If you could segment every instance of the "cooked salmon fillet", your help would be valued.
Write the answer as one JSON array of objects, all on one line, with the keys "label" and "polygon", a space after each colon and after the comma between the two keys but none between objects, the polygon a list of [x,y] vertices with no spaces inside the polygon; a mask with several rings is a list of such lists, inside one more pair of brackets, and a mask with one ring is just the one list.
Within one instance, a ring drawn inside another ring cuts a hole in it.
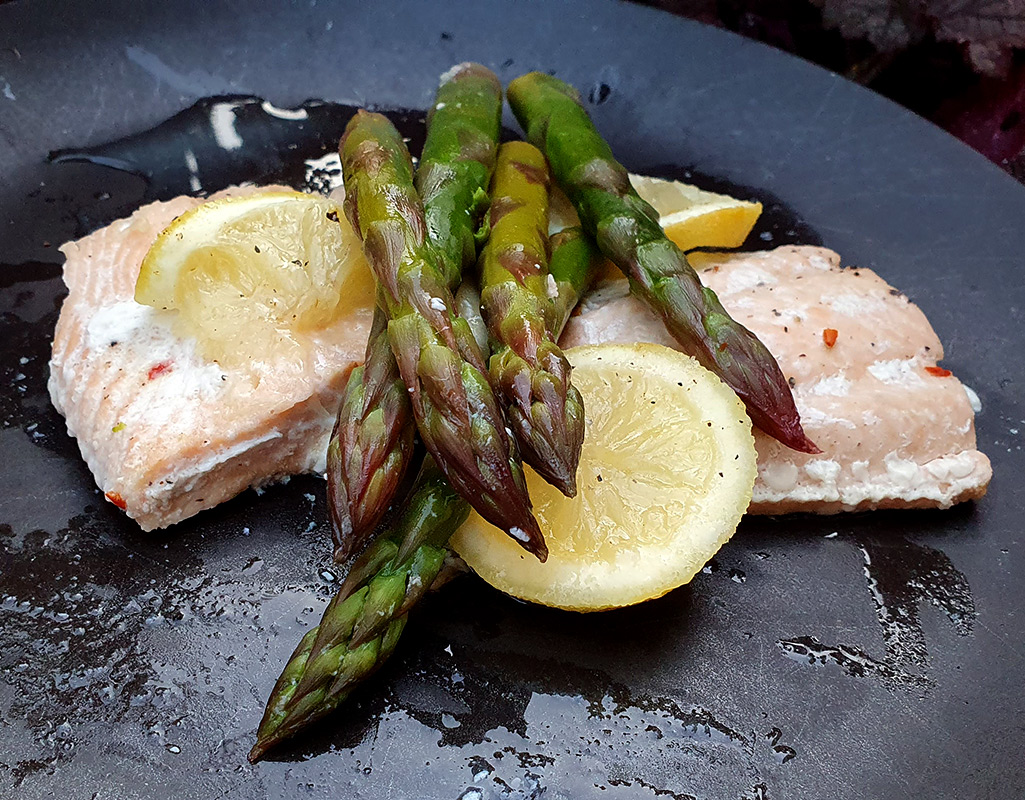
[{"label": "cooked salmon fillet", "polygon": [[[324,469],[327,442],[348,371],[363,356],[371,319],[371,308],[357,310],[310,336],[309,356],[300,363],[253,360],[244,367],[226,369],[200,356],[193,340],[176,335],[171,326],[171,313],[135,303],[133,296],[141,262],[159,233],[178,215],[200,204],[204,200],[183,197],[142,207],[131,216],[60,248],[65,255],[64,280],[69,290],[55,332],[48,388],[54,405],[62,414],[102,492],[146,530],[168,526],[232,497],[250,486],[259,486],[286,476]],[[232,188],[217,197],[262,191],[254,188]]]},{"label": "cooked salmon fillet", "polygon": [[[782,247],[771,251],[725,256],[701,272],[702,281],[714,290],[730,314],[762,339],[789,378],[806,433],[823,452],[817,455],[798,454],[757,430],[758,471],[750,512],[767,514],[803,511],[826,513],[883,508],[943,507],[983,496],[992,474],[990,462],[976,447],[973,409],[964,385],[936,363],[943,358],[943,347],[921,310],[869,269],[843,269],[838,254],[818,247]],[[659,319],[631,295],[625,279],[600,284],[570,321],[560,343],[565,347],[603,342],[649,342],[677,346]]]}]

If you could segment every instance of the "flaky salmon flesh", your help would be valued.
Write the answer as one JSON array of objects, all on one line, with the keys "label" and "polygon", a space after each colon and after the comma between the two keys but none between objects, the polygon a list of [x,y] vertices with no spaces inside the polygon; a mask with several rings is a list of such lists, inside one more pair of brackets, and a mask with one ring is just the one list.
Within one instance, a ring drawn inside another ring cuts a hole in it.
[{"label": "flaky salmon flesh", "polygon": [[[958,379],[936,363],[943,358],[943,347],[920,308],[869,269],[842,269],[839,255],[824,248],[789,246],[765,252],[726,255],[702,269],[701,280],[715,292],[730,315],[756,334],[773,354],[790,383],[806,434],[823,452],[814,456],[793,451],[756,429],[758,469],[750,513],[775,514],[797,511],[825,513],[886,508],[946,507],[984,495],[992,473],[990,462],[976,447],[972,399]],[[677,347],[659,319],[631,294],[625,280],[611,280],[598,286],[567,325],[560,344],[566,347],[605,342],[648,342]]]},{"label": "flaky salmon flesh", "polygon": [[[325,470],[327,444],[349,370],[363,358],[373,310],[361,307],[311,335],[305,359],[263,360],[258,355],[243,366],[228,368],[202,358],[195,341],[176,335],[171,323],[174,311],[159,310],[134,302],[135,285],[143,259],[158,235],[175,217],[205,201],[197,198],[180,197],[144,206],[132,215],[60,248],[65,255],[64,280],[69,290],[56,326],[48,388],[55,407],[65,416],[69,434],[77,439],[84,458],[104,494],[146,530],[169,526],[243,492],[291,475]],[[251,193],[260,189],[230,189],[214,197]],[[292,191],[281,186],[263,190]]]},{"label": "flaky salmon flesh", "polygon": [[[146,205],[132,215],[65,246],[64,280],[69,290],[55,332],[48,389],[102,492],[145,530],[167,527],[245,491],[294,474],[324,471],[328,440],[348,372],[363,356],[373,309],[359,308],[312,335],[312,345],[303,363],[256,360],[230,369],[202,358],[195,342],[177,335],[171,324],[173,313],[137,304],[132,298],[142,259],[160,232],[177,216],[204,201],[191,197]],[[942,356],[941,344],[921,311],[869,270],[841,270],[837,254],[817,247],[785,247],[768,252],[728,256],[701,274],[730,313],[765,341],[791,382],[806,432],[824,452],[813,456],[793,452],[758,432],[759,471],[751,509],[754,513],[832,512],[873,508],[946,506],[983,495],[992,472],[988,459],[976,449],[972,407],[960,381],[935,365]],[[561,339],[564,346],[612,341],[675,344],[656,317],[630,295],[625,280],[605,282],[586,299]],[[260,190],[231,188],[220,196]]]}]

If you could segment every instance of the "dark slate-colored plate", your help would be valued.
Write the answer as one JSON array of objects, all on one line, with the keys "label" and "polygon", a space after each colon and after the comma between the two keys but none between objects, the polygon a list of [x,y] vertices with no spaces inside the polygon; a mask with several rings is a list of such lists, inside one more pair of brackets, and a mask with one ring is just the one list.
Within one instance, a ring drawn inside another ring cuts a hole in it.
[{"label": "dark slate-colored plate", "polygon": [[[834,75],[736,37],[635,6],[610,2],[280,3],[27,1],[0,6],[0,559],[0,796],[29,798],[578,798],[713,798],[1016,797],[1025,792],[1025,639],[1022,459],[1025,189],[936,128]],[[947,346],[947,364],[983,398],[978,440],[997,472],[984,501],[947,512],[750,520],[691,585],[642,607],[587,617],[521,605],[466,577],[431,598],[417,613],[392,663],[337,716],[255,767],[244,760],[266,697],[293,644],[317,618],[332,590],[322,480],[302,477],[257,497],[251,492],[166,534],[143,535],[100,496],[45,394],[49,342],[63,292],[56,245],[128,212],[161,187],[93,164],[49,164],[48,152],[100,144],[145,130],[212,94],[259,95],[284,108],[312,99],[422,110],[442,70],[467,59],[483,61],[507,79],[529,69],[549,70],[583,88],[598,124],[629,168],[659,172],[685,169],[770,200],[774,208],[756,243],[822,240],[852,263],[874,268],[922,306]]]}]

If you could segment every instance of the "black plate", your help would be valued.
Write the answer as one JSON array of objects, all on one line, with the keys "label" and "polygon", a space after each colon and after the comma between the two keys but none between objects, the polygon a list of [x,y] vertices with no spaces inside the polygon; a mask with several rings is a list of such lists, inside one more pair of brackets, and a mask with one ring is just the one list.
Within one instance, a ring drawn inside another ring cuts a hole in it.
[{"label": "black plate", "polygon": [[[0,412],[0,534],[5,542],[0,578],[0,795],[36,798],[251,797],[637,798],[1017,797],[1025,790],[1025,625],[1022,535],[1022,321],[1025,189],[942,132],[844,80],[757,44],[639,7],[607,2],[398,4],[154,3],[24,2],[0,7]],[[294,642],[317,618],[331,591],[322,481],[304,477],[258,497],[248,494],[162,535],[143,535],[100,497],[45,394],[49,341],[62,293],[55,245],[135,208],[146,191],[141,179],[89,165],[44,163],[49,151],[97,144],[148,128],[209,94],[257,94],[286,107],[310,98],[421,109],[429,103],[438,73],[466,58],[482,61],[507,79],[532,68],[553,71],[589,93],[596,121],[629,168],[685,167],[781,201],[791,219],[762,230],[772,241],[819,238],[853,263],[874,268],[922,306],[947,346],[947,364],[982,397],[979,440],[997,474],[985,500],[952,511],[750,520],[692,585],[638,608],[585,617],[521,605],[466,577],[430,599],[416,616],[393,662],[339,715],[254,768],[244,761],[266,696]]]}]

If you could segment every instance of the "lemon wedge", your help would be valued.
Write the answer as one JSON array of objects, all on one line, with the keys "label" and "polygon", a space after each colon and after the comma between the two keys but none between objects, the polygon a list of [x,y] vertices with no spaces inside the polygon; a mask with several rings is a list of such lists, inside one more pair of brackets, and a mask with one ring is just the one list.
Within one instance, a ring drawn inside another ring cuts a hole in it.
[{"label": "lemon wedge", "polygon": [[709,192],[682,182],[630,174],[630,182],[641,198],[653,206],[660,216],[660,223],[669,239],[685,251],[698,247],[734,248],[741,246],[762,213],[762,203],[739,200],[728,195]]},{"label": "lemon wedge", "polygon": [[569,349],[566,354],[573,366],[572,379],[584,398],[587,427],[578,474],[578,496],[568,499],[527,468],[527,481],[535,513],[549,547],[549,558],[543,565],[474,512],[452,539],[452,547],[488,584],[524,600],[570,610],[591,611],[624,606],[655,598],[689,581],[734,532],[750,501],[757,468],[750,420],[735,393],[691,358],[664,346],[606,344]]},{"label": "lemon wedge", "polygon": [[202,204],[177,217],[159,236],[143,260],[134,295],[140,304],[178,311],[175,322],[179,332],[196,338],[205,357],[228,364],[253,358],[255,351],[261,359],[292,353],[305,337],[354,309],[373,306],[374,281],[360,245],[338,202],[327,198],[298,192],[266,191],[231,197]]}]

